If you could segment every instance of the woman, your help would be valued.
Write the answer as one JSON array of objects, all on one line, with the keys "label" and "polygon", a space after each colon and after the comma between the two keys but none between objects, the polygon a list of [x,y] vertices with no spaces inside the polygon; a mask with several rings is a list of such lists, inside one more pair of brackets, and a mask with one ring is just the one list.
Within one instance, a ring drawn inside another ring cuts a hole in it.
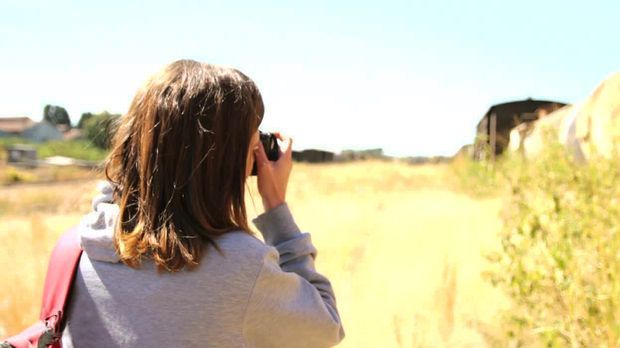
[{"label": "woman", "polygon": [[[258,127],[265,112],[259,90],[248,77],[236,70],[184,60],[172,63],[150,79],[136,94],[128,112],[121,119],[106,166],[107,182],[93,202],[93,212],[86,216],[80,226],[81,244],[84,250],[73,288],[63,340],[65,347],[323,347],[336,345],[344,335],[332,288],[328,279],[316,272],[314,266],[316,252],[309,235],[300,232],[286,204],[285,196],[291,165],[291,142],[278,135],[287,144],[278,161],[269,162],[258,138]],[[255,160],[257,164],[257,181],[265,212],[254,220],[265,242],[255,238],[248,225],[244,201],[245,184]]]}]

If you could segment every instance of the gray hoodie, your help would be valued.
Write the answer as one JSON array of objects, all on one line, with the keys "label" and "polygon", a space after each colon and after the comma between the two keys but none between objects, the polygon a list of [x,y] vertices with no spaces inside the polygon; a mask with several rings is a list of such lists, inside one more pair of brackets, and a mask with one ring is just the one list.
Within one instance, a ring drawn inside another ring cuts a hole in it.
[{"label": "gray hoodie", "polygon": [[265,243],[243,231],[228,233],[217,239],[222,255],[209,246],[199,266],[195,270],[172,273],[158,272],[151,261],[146,261],[138,270],[120,263],[113,246],[112,235],[119,207],[112,203],[111,186],[105,183],[100,186],[101,193],[93,201],[93,212],[84,217],[80,225],[81,244],[84,250],[74,284],[68,310],[68,320],[62,339],[65,347],[324,347],[336,345],[345,336],[337,309],[333,290],[328,279],[315,271],[316,250],[309,234],[299,232],[286,203],[258,217],[253,221],[264,237]]}]

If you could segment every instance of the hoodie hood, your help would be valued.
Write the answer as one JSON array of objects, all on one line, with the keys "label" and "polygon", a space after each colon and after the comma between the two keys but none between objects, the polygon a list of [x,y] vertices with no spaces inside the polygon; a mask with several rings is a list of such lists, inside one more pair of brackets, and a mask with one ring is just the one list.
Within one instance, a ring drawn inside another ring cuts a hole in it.
[{"label": "hoodie hood", "polygon": [[107,262],[116,263],[121,260],[115,250],[113,242],[113,237],[115,225],[119,212],[119,206],[113,203],[113,188],[111,183],[103,181],[98,183],[97,187],[98,193],[94,198],[92,204],[93,211],[87,214],[82,220],[79,227],[81,246],[91,259]]}]

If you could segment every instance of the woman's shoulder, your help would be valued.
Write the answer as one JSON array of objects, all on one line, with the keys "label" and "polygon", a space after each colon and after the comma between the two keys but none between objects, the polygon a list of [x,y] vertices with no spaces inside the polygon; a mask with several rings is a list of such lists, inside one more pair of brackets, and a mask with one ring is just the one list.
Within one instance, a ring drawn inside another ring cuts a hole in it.
[{"label": "woman's shoulder", "polygon": [[227,281],[233,281],[237,283],[253,282],[260,271],[269,255],[273,254],[274,248],[264,244],[261,240],[249,233],[244,231],[233,231],[217,237],[214,241],[217,246],[217,250],[211,244],[199,264],[194,273],[205,273],[209,276],[204,278],[210,281],[219,277]]},{"label": "woman's shoulder", "polygon": [[261,240],[254,235],[248,232],[239,230],[230,232],[218,237],[215,241],[218,247],[224,255],[229,254],[240,256],[246,258],[250,258],[254,260],[263,260],[267,254],[273,251],[273,247],[267,245]]}]

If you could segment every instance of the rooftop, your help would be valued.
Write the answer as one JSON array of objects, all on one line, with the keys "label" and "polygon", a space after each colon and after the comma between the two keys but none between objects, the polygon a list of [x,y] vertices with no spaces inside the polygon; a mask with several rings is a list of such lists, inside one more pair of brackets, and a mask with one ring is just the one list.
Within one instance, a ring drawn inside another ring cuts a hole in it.
[{"label": "rooftop", "polygon": [[32,126],[36,123],[28,117],[0,117],[0,130],[9,133],[20,133]]}]

